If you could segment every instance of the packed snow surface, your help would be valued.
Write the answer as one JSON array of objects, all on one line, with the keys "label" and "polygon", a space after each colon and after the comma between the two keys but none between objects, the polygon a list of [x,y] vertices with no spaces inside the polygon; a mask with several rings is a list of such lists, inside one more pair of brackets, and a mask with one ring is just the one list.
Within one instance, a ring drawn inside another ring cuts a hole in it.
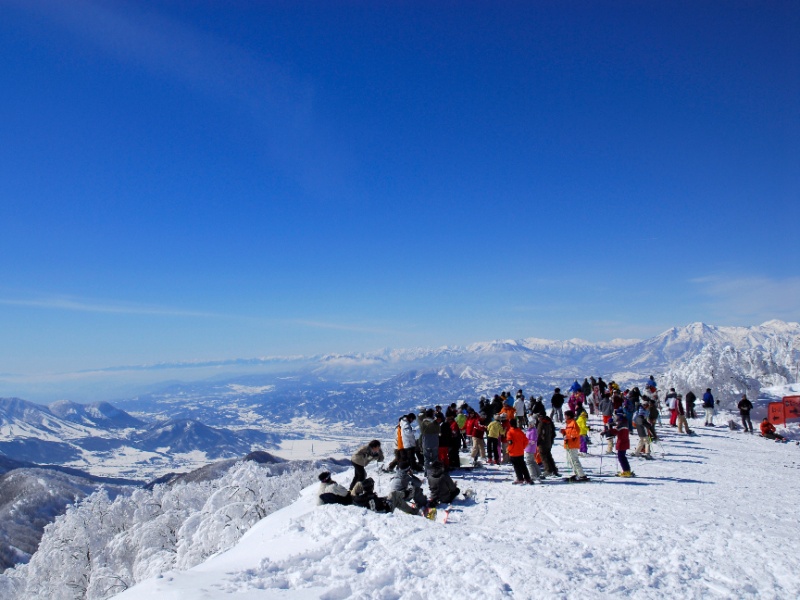
[{"label": "packed snow surface", "polygon": [[[461,490],[473,489],[476,495],[468,501],[459,496],[445,525],[441,509],[436,522],[398,512],[387,515],[353,507],[315,506],[316,485],[308,487],[297,502],[264,518],[244,536],[236,546],[183,573],[170,572],[144,582],[117,596],[122,599],[323,598],[538,598],[800,598],[800,521],[795,510],[800,499],[800,448],[793,442],[783,445],[721,426],[704,428],[702,418],[690,422],[698,436],[680,435],[670,427],[659,427],[663,441],[652,450],[656,460],[630,459],[637,478],[625,479],[612,476],[619,470],[615,455],[601,455],[600,423],[592,416],[590,456],[581,459],[592,482],[575,484],[552,479],[530,486],[513,485],[511,466],[483,467],[455,476]],[[390,476],[370,467],[379,494],[387,493]],[[562,475],[568,474],[562,448],[553,448]],[[343,485],[350,484],[351,470],[335,477]],[[717,415],[719,425],[737,416]]]}]

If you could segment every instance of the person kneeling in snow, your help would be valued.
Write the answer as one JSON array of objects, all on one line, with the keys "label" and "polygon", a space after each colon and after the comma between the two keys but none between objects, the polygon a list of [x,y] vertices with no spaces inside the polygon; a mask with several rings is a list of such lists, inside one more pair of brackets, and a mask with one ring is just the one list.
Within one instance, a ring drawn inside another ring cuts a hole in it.
[{"label": "person kneeling in snow", "polygon": [[[409,514],[419,514],[420,509],[425,509],[427,506],[427,499],[422,489],[422,481],[411,472],[410,464],[405,462],[401,462],[390,481],[390,493],[388,499],[392,507],[400,510]],[[413,501],[417,507],[409,505]]]},{"label": "person kneeling in snow", "polygon": [[381,513],[389,513],[393,511],[393,507],[387,499],[377,495],[374,490],[374,481],[371,477],[356,483],[353,489],[353,505]]},{"label": "person kneeling in snow", "polygon": [[330,472],[326,471],[319,474],[320,485],[318,493],[317,505],[330,504],[335,504],[348,505],[352,504],[352,497],[349,491],[339,484],[332,480]]},{"label": "person kneeling in snow", "polygon": [[460,491],[448,473],[445,467],[441,461],[433,461],[427,480],[430,492],[430,496],[428,502],[428,506],[435,507],[440,503],[445,504],[450,504],[458,495]]}]

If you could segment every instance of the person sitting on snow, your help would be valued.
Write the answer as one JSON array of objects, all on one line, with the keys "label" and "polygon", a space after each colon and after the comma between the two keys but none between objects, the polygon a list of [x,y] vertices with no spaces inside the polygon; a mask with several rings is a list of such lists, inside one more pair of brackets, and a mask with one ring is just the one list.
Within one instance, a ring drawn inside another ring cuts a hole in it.
[{"label": "person sitting on snow", "polygon": [[[426,508],[427,504],[427,499],[422,489],[422,481],[411,472],[410,464],[405,462],[400,462],[393,476],[390,481],[390,489],[389,500],[393,507],[410,514],[418,514],[420,510]],[[415,504],[416,508],[409,505],[412,500]]]},{"label": "person sitting on snow", "polygon": [[769,422],[768,418],[764,418],[760,425],[761,435],[768,439],[779,440],[783,440],[784,437],[776,433],[776,430],[773,424]]},{"label": "person sitting on snow", "polygon": [[381,513],[388,513],[392,512],[394,508],[387,499],[377,495],[374,490],[374,480],[371,478],[367,478],[362,481],[357,482],[353,489],[353,505]]},{"label": "person sitting on snow", "polygon": [[427,478],[430,493],[428,501],[428,506],[435,507],[440,503],[445,504],[450,504],[458,495],[460,491],[448,473],[441,461],[434,461]]},{"label": "person sitting on snow", "polygon": [[335,504],[348,505],[352,504],[352,496],[348,490],[333,480],[330,472],[326,471],[319,474],[320,486],[318,492],[318,496],[317,505],[330,504]]}]

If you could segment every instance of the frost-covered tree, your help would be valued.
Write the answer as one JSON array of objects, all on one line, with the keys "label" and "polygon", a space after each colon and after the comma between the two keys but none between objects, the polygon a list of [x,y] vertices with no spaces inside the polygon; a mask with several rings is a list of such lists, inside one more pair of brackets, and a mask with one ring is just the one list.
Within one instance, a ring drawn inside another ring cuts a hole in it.
[{"label": "frost-covered tree", "polygon": [[166,571],[188,569],[216,553],[231,547],[260,519],[294,501],[302,488],[316,480],[316,470],[292,471],[273,476],[270,467],[247,461],[236,464],[220,478],[212,481],[157,486],[152,490],[138,489],[131,495],[118,497],[112,502],[103,489],[73,507],[46,528],[38,549],[27,565],[20,565],[0,576],[0,598],[48,597],[57,600],[105,599],[119,593],[138,582]]}]

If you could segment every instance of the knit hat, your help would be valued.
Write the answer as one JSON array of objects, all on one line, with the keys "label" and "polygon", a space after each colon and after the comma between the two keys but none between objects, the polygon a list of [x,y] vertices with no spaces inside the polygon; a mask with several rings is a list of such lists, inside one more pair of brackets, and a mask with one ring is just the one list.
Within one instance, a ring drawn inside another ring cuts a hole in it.
[{"label": "knit hat", "polygon": [[330,480],[331,478],[331,473],[327,471],[323,472],[318,475],[319,480],[324,483]]}]

